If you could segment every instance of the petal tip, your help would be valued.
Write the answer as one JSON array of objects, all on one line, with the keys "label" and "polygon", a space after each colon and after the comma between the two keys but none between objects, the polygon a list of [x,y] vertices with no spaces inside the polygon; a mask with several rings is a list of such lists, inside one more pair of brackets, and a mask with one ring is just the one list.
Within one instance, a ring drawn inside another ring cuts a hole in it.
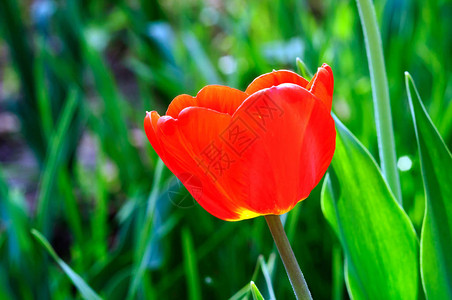
[{"label": "petal tip", "polygon": [[250,95],[260,90],[274,86],[277,86],[284,83],[292,83],[298,85],[302,87],[307,87],[308,81],[301,76],[294,72],[289,70],[272,70],[272,72],[264,74],[254,79],[250,84],[244,92]]},{"label": "petal tip", "polygon": [[310,92],[316,96],[331,110],[333,93],[334,85],[334,80],[333,73],[331,68],[328,64],[324,63],[321,67],[319,67],[317,72],[308,84],[307,88]]}]

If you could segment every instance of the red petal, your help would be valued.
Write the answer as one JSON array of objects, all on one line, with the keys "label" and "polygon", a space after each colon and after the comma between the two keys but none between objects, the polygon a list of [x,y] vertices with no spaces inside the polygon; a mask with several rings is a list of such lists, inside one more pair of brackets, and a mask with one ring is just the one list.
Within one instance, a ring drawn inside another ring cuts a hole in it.
[{"label": "red petal", "polygon": [[185,108],[192,107],[201,107],[208,108],[215,111],[232,115],[240,105],[246,98],[247,94],[239,90],[225,86],[215,85],[209,85],[199,91],[196,97],[192,97],[188,95],[181,95],[176,97],[170,104],[166,114],[174,118],[178,118],[179,113]]},{"label": "red petal", "polygon": [[[195,98],[187,95],[182,95],[175,98],[168,109],[167,116],[161,117],[155,112],[151,112],[145,119],[145,128],[148,138],[156,151],[168,167],[184,184],[200,205],[213,215],[225,220],[237,220],[249,218],[264,214],[281,214],[287,212],[298,202],[306,198],[324,174],[332,158],[335,147],[335,133],[334,122],[330,114],[333,85],[332,70],[325,64],[309,84],[305,79],[290,71],[277,71],[260,76],[250,85],[245,93],[224,86],[208,86],[201,90]],[[253,94],[246,99],[248,93]]]},{"label": "red petal", "polygon": [[[246,203],[250,210],[260,214],[282,214],[293,208],[296,203],[306,198],[325,173],[334,153],[336,133],[333,120],[330,113],[320,101],[305,89],[293,84],[283,84],[278,86],[255,93],[246,100],[233,117],[231,124],[239,121],[243,129],[248,129],[247,136],[255,138],[248,148],[236,155],[237,163],[231,165],[228,171],[228,176],[224,176],[222,184],[229,191],[234,191],[236,197],[240,197]],[[230,148],[239,147],[233,143]]]},{"label": "red petal", "polygon": [[[151,144],[153,148],[168,168],[174,172],[172,173],[177,173],[184,172],[179,163],[175,163],[174,155],[171,151],[169,155],[167,149],[166,141],[162,141],[161,124],[174,119],[166,116],[160,117],[157,112],[153,111],[152,112],[148,112],[145,118],[144,123],[145,130],[147,137]],[[193,165],[184,165],[184,170],[190,169]]]},{"label": "red petal", "polygon": [[334,85],[334,81],[333,74],[331,68],[327,64],[323,64],[321,68],[319,68],[317,73],[314,76],[309,83],[306,88],[319,98],[329,109],[331,111],[333,92]]},{"label": "red petal", "polygon": [[183,94],[174,98],[172,102],[170,104],[167,110],[166,115],[170,116],[176,119],[181,111],[185,108],[194,106],[198,106],[195,98],[189,95]]},{"label": "red petal", "polygon": [[228,125],[231,119],[230,115],[221,113],[208,109],[197,107],[189,107],[180,112],[178,119],[174,119],[170,117],[162,117],[158,124],[160,130],[158,136],[162,141],[166,152],[172,154],[163,161],[168,167],[182,182],[191,194],[202,207],[214,216],[224,220],[234,220],[238,219],[237,211],[239,211],[241,207],[230,198],[234,197],[233,190],[226,190],[219,186],[215,176],[215,160],[219,159],[218,155],[221,155],[221,144],[219,141],[221,134]]},{"label": "red petal", "polygon": [[248,95],[241,91],[236,89],[225,86],[215,85],[207,86],[200,90],[196,97],[199,106],[207,108],[214,110],[218,112],[226,113],[232,115],[248,96]]},{"label": "red petal", "polygon": [[292,83],[298,85],[302,87],[307,87],[308,81],[294,72],[286,70],[279,70],[264,74],[256,78],[248,87],[245,92],[249,95],[254,93],[265,88],[269,88],[273,86],[276,86],[283,83]]},{"label": "red petal", "polygon": [[159,114],[155,111],[150,111],[152,112],[147,112],[144,121],[144,126],[146,135],[156,153],[160,156],[164,155],[163,152],[161,144],[160,146],[160,141],[156,136],[155,130],[157,127],[157,123],[160,117]]}]

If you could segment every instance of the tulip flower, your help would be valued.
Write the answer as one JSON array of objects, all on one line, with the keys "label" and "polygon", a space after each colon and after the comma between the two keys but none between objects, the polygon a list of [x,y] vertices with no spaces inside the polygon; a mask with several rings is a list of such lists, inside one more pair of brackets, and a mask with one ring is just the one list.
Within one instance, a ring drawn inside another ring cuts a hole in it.
[{"label": "tulip flower", "polygon": [[333,88],[333,75],[330,67],[324,64],[310,81],[293,72],[285,70],[275,71],[260,76],[253,81],[244,92],[226,86],[210,85],[205,87],[194,97],[187,95],[177,96],[170,104],[164,117],[153,111],[147,113],[144,122],[146,134],[152,146],[165,164],[180,180],[198,203],[207,211],[218,218],[229,221],[236,221],[265,215],[271,229],[278,225],[271,225],[271,216],[284,214],[289,211],[299,202],[307,198],[311,191],[320,181],[331,162],[334,153],[336,133],[331,111]]},{"label": "tulip flower", "polygon": [[275,71],[256,78],[244,92],[229,87],[214,85],[206,86],[194,97],[187,95],[181,95],[175,98],[170,105],[165,116],[160,117],[156,111],[148,112],[144,122],[146,134],[154,149],[171,171],[177,176],[200,205],[211,214],[223,220],[233,221],[251,218],[262,215],[287,213],[300,201],[306,198],[322,177],[330,163],[335,149],[335,129],[334,122],[330,114],[332,97],[333,83],[332,71],[329,66],[324,65],[310,82],[290,71]]}]

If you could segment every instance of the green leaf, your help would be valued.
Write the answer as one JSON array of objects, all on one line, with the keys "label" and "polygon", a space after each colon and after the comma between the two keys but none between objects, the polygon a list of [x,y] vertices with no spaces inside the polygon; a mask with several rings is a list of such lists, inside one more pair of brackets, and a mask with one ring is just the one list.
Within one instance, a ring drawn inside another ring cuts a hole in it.
[{"label": "green leaf", "polygon": [[250,286],[251,285],[247,284],[237,292],[231,297],[230,296],[229,300],[239,300],[239,299],[243,300],[248,299],[248,295],[250,291]]},{"label": "green leaf", "polygon": [[105,153],[119,165],[122,166],[120,169],[121,178],[126,186],[128,181],[132,181],[136,180],[140,165],[139,156],[135,149],[130,142],[126,119],[129,110],[128,105],[121,95],[118,90],[118,86],[111,71],[107,66],[100,52],[90,41],[96,41],[96,30],[87,30],[84,35],[86,42],[83,43],[83,54],[89,66],[92,73],[96,89],[102,99],[103,109],[102,116],[110,116],[107,118],[102,118],[93,110],[90,118],[102,142],[101,145]]},{"label": "green leaf", "polygon": [[196,252],[193,245],[193,241],[192,236],[188,228],[184,227],[182,230],[182,243],[184,251],[184,263],[188,289],[189,295],[188,299],[192,300],[201,299],[201,292],[199,276],[197,265]]},{"label": "green leaf", "polygon": [[41,230],[48,231],[50,202],[52,189],[56,180],[55,179],[60,161],[61,161],[61,152],[63,151],[64,139],[70,127],[70,123],[74,115],[77,108],[78,96],[77,90],[74,87],[70,92],[68,96],[60,118],[49,143],[49,149],[47,155],[46,154],[45,168],[43,172],[39,190],[37,209],[38,222],[38,226]]},{"label": "green leaf", "polygon": [[298,69],[301,74],[301,76],[310,81],[313,76],[312,72],[310,71],[308,67],[305,63],[303,63],[305,62],[298,57],[296,59],[296,64]]},{"label": "green leaf", "polygon": [[264,300],[263,296],[262,295],[257,287],[253,281],[251,281],[250,284],[250,289],[254,300]]},{"label": "green leaf", "polygon": [[195,67],[197,67],[200,75],[202,76],[207,83],[212,84],[221,84],[221,80],[217,73],[215,69],[205,52],[200,42],[195,35],[189,32],[185,32],[182,37],[182,39],[192,58],[195,63]]},{"label": "green leaf", "polygon": [[139,286],[143,279],[146,269],[146,265],[149,260],[151,253],[150,249],[154,238],[152,230],[154,219],[154,213],[155,211],[159,193],[161,189],[164,165],[160,158],[154,171],[154,181],[149,198],[148,197],[146,212],[142,230],[139,235],[139,241],[137,246],[134,264],[134,271],[128,293],[127,299],[134,299]]},{"label": "green leaf", "polygon": [[407,215],[395,200],[376,163],[366,149],[362,145],[340,121],[336,119],[337,134],[336,151],[330,168],[322,189],[322,210],[326,218],[333,228],[342,245],[346,262],[345,269],[345,274],[348,291],[352,299],[371,299],[376,297],[380,299],[416,299],[418,292],[418,241],[412,225]]},{"label": "green leaf", "polygon": [[[274,293],[273,286],[271,278],[271,274],[268,267],[266,262],[265,261],[263,255],[259,255],[258,260],[260,263],[262,271],[263,274],[267,285],[269,297],[272,299],[276,299],[276,297]],[[252,280],[251,283],[253,283],[254,284]],[[252,289],[251,289],[252,291],[254,290]]]},{"label": "green leaf", "polygon": [[247,299],[247,296],[252,289],[251,286],[251,282],[253,282],[257,279],[258,275],[259,269],[261,269],[268,287],[268,291],[270,299],[276,299],[273,288],[272,279],[271,281],[272,275],[272,270],[274,269],[274,265],[276,256],[274,252],[270,256],[267,263],[264,258],[263,255],[259,255],[251,280],[250,284],[247,284],[237,292],[231,297],[228,299],[230,300]]},{"label": "green leaf", "polygon": [[30,256],[33,251],[33,249],[29,239],[29,217],[26,212],[26,202],[24,196],[19,192],[11,191],[5,178],[1,164],[0,165],[0,226],[7,223],[8,225],[0,229],[0,252],[2,247],[1,240],[6,239],[8,244],[7,248],[8,250],[6,253],[2,252],[2,256],[5,255],[10,267],[13,266],[19,265],[23,259],[22,255]]},{"label": "green leaf", "polygon": [[374,104],[375,120],[379,153],[381,162],[382,172],[400,204],[402,204],[402,196],[399,176],[396,164],[396,151],[390,101],[389,89],[384,60],[382,42],[374,6],[372,0],[356,0],[364,36],[364,40],[366,47],[372,90],[372,96]]},{"label": "green leaf", "polygon": [[424,289],[428,299],[452,299],[452,202],[450,201],[452,193],[452,156],[423,106],[418,92],[410,75],[406,71],[405,79],[408,96],[419,149],[421,166],[426,198],[425,213],[421,235],[421,272]]},{"label": "green leaf", "polygon": [[47,251],[57,263],[73,283],[79,291],[84,299],[95,300],[99,300],[102,298],[97,295],[95,291],[91,289],[91,287],[76,273],[60,258],[58,256],[50,244],[47,240],[38,230],[32,229],[31,232],[36,239]]}]

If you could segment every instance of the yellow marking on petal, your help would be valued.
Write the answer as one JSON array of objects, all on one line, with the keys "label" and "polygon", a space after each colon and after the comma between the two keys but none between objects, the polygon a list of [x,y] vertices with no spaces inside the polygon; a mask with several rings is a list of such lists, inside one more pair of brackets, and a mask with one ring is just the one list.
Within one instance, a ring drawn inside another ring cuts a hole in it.
[{"label": "yellow marking on petal", "polygon": [[294,204],[294,205],[284,209],[278,209],[271,213],[259,213],[243,208],[241,208],[236,211],[237,217],[233,219],[226,219],[226,221],[233,221],[231,222],[254,218],[256,217],[268,215],[281,215],[286,213],[293,209],[295,205],[304,200],[308,197],[300,199],[296,204]]},{"label": "yellow marking on petal", "polygon": [[254,218],[260,216],[261,214],[245,209],[241,208],[243,209],[241,209],[237,211],[236,212],[238,216],[237,218],[232,221],[237,221],[241,220]]}]

